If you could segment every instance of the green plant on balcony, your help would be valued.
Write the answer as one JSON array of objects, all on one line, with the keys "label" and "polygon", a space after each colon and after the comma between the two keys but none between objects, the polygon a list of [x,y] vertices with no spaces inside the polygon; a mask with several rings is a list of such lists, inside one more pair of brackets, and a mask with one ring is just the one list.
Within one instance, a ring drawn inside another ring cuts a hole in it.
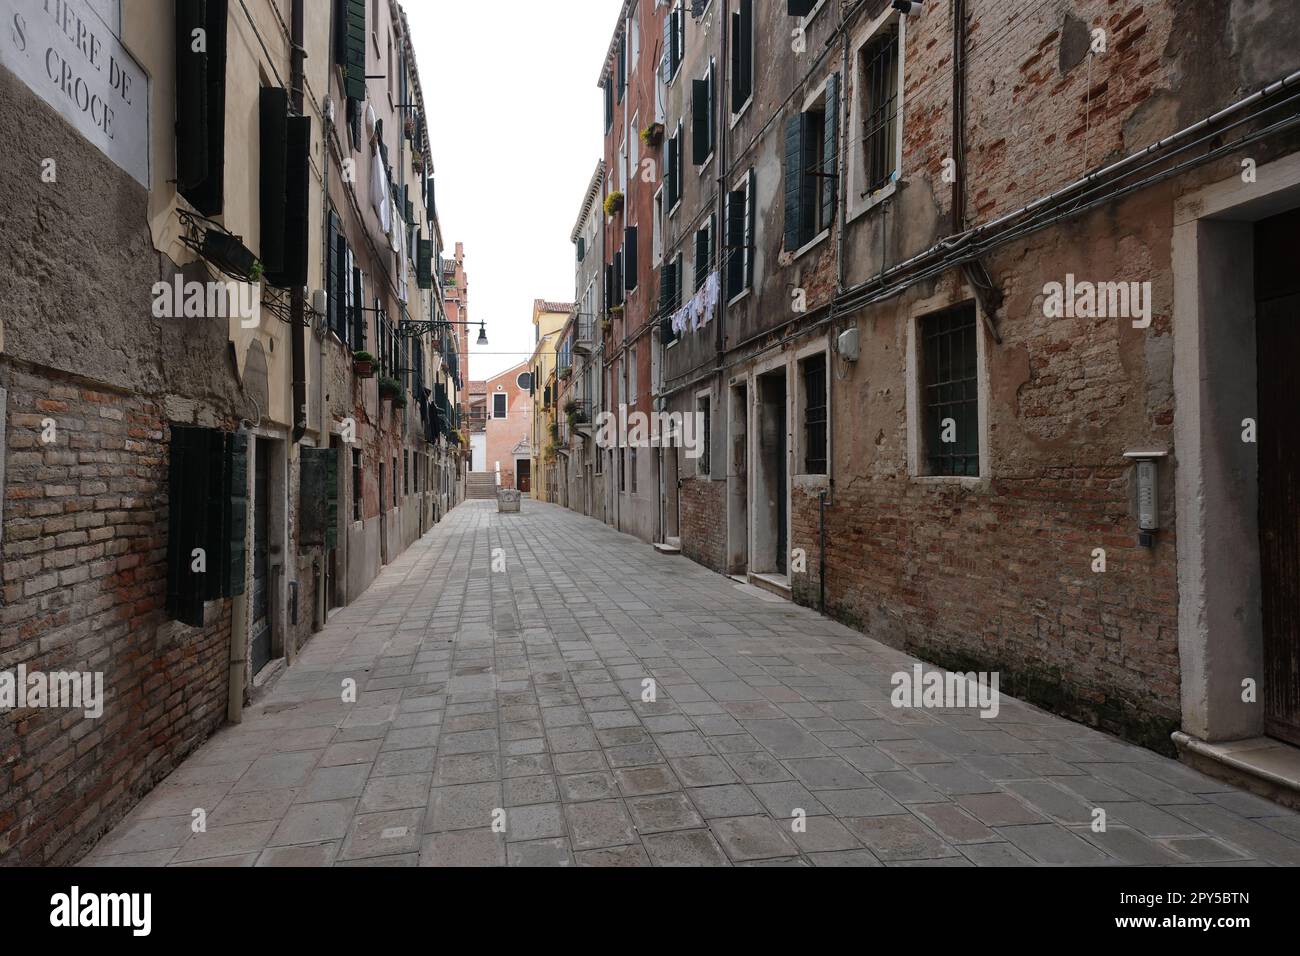
[{"label": "green plant on balcony", "polygon": [[572,374],[572,366],[565,366],[557,370],[557,378],[563,381],[569,379]]},{"label": "green plant on balcony", "polygon": [[564,404],[563,408],[566,415],[571,415],[576,411],[577,407],[576,399],[568,399]]},{"label": "green plant on balcony", "polygon": [[658,147],[662,142],[665,130],[664,125],[657,122],[651,124],[640,131],[640,136],[643,143],[648,147]]},{"label": "green plant on balcony", "polygon": [[622,305],[615,305],[609,308],[609,315],[616,318],[622,316],[626,308]]},{"label": "green plant on balcony", "polygon": [[404,409],[407,405],[407,399],[404,394],[398,393],[392,397],[392,407],[395,409]]},{"label": "green plant on balcony", "polygon": [[368,352],[363,350],[359,350],[353,353],[353,367],[354,373],[358,378],[365,379],[373,378],[374,372],[374,356]]},{"label": "green plant on balcony", "polygon": [[620,191],[614,191],[607,196],[604,202],[604,209],[605,213],[608,217],[612,217],[623,210],[624,206],[624,193]]},{"label": "green plant on balcony", "polygon": [[378,385],[381,399],[393,399],[400,395],[402,391],[402,387],[400,382],[393,378],[385,376],[380,378]]}]

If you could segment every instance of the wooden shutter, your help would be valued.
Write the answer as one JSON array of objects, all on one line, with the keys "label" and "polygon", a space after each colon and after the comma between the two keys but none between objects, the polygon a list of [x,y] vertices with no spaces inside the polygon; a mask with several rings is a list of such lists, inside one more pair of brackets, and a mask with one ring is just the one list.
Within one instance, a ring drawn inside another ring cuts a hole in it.
[{"label": "wooden shutter", "polygon": [[431,289],[433,282],[432,270],[433,240],[418,239],[417,286],[422,289]]},{"label": "wooden shutter", "polygon": [[624,273],[623,252],[620,250],[614,254],[613,271],[613,292],[616,298],[614,305],[622,305],[624,301]]},{"label": "wooden shutter", "polygon": [[228,466],[226,470],[227,482],[225,498],[228,504],[228,517],[223,533],[227,557],[223,585],[225,596],[234,597],[245,593],[245,540],[248,516],[248,463],[249,433],[242,430],[228,436],[227,446]]},{"label": "wooden shutter", "polygon": [[327,533],[330,527],[337,522],[337,487],[330,488],[329,471],[331,462],[336,462],[337,456],[334,449],[303,447],[301,451],[300,471],[299,546],[325,545]]},{"label": "wooden shutter", "polygon": [[753,0],[741,0],[740,13],[740,75],[743,81],[743,95],[739,105],[743,106],[753,92]]},{"label": "wooden shutter", "polygon": [[695,286],[697,290],[702,287],[710,269],[712,226],[712,218],[709,227],[699,230],[695,233],[694,268],[696,281]]},{"label": "wooden shutter", "polygon": [[614,305],[613,296],[613,266],[608,264],[604,268],[604,305],[607,310]]},{"label": "wooden shutter", "polygon": [[365,64],[366,58],[366,0],[345,0],[347,6],[346,25],[346,35],[344,39],[344,92],[347,97],[363,102],[366,98]]},{"label": "wooden shutter", "polygon": [[579,237],[577,241],[577,259],[579,263],[585,260],[585,237]]},{"label": "wooden shutter", "polygon": [[326,258],[327,270],[327,307],[326,311],[327,327],[332,331],[337,329],[339,324],[338,315],[342,305],[338,297],[339,284],[337,248],[340,225],[338,215],[331,209],[328,215]]},{"label": "wooden shutter", "polygon": [[674,299],[677,283],[675,275],[678,267],[677,263],[665,262],[661,268],[660,274],[661,282],[659,300],[660,332],[661,342],[666,345],[677,339],[677,333],[672,329],[671,317],[676,308]]},{"label": "wooden shutter", "polygon": [[266,272],[275,273],[283,268],[285,248],[286,183],[288,96],[284,89],[277,87],[263,87],[259,94],[259,129],[260,167],[259,171],[261,240],[259,258]]},{"label": "wooden shutter", "polygon": [[743,243],[746,224],[745,209],[745,190],[733,190],[727,194],[727,212],[725,249],[726,265],[726,295],[731,298],[743,291],[745,272]]},{"label": "wooden shutter", "polygon": [[637,227],[625,227],[624,238],[624,249],[625,289],[629,291],[636,290],[638,283],[638,238]]},{"label": "wooden shutter", "polygon": [[358,350],[353,337],[356,308],[360,303],[356,300],[355,275],[355,262],[353,254],[345,238],[340,237],[340,245],[339,280],[341,288],[341,298],[343,309],[339,317],[340,322],[339,333],[340,339],[354,350]]},{"label": "wooden shutter", "polygon": [[166,610],[169,617],[191,626],[202,626],[202,602],[195,600],[196,591],[193,577],[190,571],[192,550],[196,545],[197,516],[191,507],[192,484],[190,480],[191,461],[196,452],[190,440],[198,430],[190,427],[172,425],[169,455],[168,528],[168,573],[166,599]]},{"label": "wooden shutter", "polygon": [[310,228],[310,180],[311,118],[306,116],[293,116],[288,119],[287,138],[287,165],[285,241],[284,271],[267,278],[270,284],[283,288],[300,288],[306,286],[308,279],[308,260]]},{"label": "wooden shutter", "polygon": [[706,80],[692,80],[692,159],[694,165],[702,165],[707,159],[711,151],[710,135],[711,125],[710,81]]},{"label": "wooden shutter", "polygon": [[801,221],[808,181],[803,169],[805,120],[806,114],[797,113],[786,119],[784,156],[785,164],[784,241],[785,249],[792,252],[801,246],[800,238],[803,231]]},{"label": "wooden shutter", "polygon": [[788,15],[800,17],[806,16],[815,7],[818,0],[787,0]]},{"label": "wooden shutter", "polygon": [[352,271],[352,297],[351,326],[352,346],[355,351],[361,351],[366,349],[367,339],[367,327],[365,307],[366,298],[365,291],[365,278],[363,270],[354,265]]},{"label": "wooden shutter", "polygon": [[[176,146],[177,190],[204,216],[220,215],[223,205],[225,134],[225,96],[227,0],[176,0],[175,12],[176,102]],[[204,30],[205,51],[197,53],[193,48],[195,30]]]},{"label": "wooden shutter", "polygon": [[666,85],[672,78],[673,59],[672,55],[673,37],[673,19],[671,13],[664,18],[663,31],[663,56],[661,62],[661,69],[663,81]]},{"label": "wooden shutter", "polygon": [[829,225],[834,219],[837,199],[839,147],[838,140],[839,98],[839,82],[840,74],[834,72],[828,79],[826,88],[825,103],[822,168],[824,189],[822,191],[822,222]]},{"label": "wooden shutter", "polygon": [[756,171],[751,168],[748,173],[745,194],[745,221],[744,242],[745,254],[744,259],[745,269],[744,274],[745,288],[752,288],[754,277],[757,239],[756,220],[757,203],[756,186]]}]

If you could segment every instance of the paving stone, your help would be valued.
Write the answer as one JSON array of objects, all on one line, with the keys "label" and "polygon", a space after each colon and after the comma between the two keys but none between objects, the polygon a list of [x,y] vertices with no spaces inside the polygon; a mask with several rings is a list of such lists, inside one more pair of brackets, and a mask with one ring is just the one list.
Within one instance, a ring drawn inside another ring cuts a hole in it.
[{"label": "paving stone", "polygon": [[1082,865],[1115,862],[1108,855],[1068,830],[1056,824],[1045,823],[1019,826],[1002,826],[995,828],[1000,836],[1040,863],[1055,865]]},{"label": "paving stone", "polygon": [[617,784],[612,774],[605,772],[565,776],[558,779],[559,791],[565,802],[577,802],[609,798],[618,794]]},{"label": "paving stone", "polygon": [[729,866],[729,859],[711,833],[706,830],[685,830],[645,835],[642,839],[643,845],[655,866]]},{"label": "paving stone", "polygon": [[675,758],[668,762],[684,785],[688,787],[701,787],[738,782],[738,777],[721,757],[711,755]]},{"label": "paving stone", "polygon": [[826,812],[842,817],[870,816],[905,813],[905,807],[883,792],[874,788],[864,788],[849,790],[819,791],[816,796],[824,805]]},{"label": "paving stone", "polygon": [[180,848],[172,860],[173,864],[181,862],[260,851],[266,846],[276,828],[276,821],[263,821],[208,829],[206,832],[193,834]]},{"label": "paving stone", "polygon": [[554,778],[547,775],[515,777],[504,780],[505,806],[513,807],[531,804],[554,802],[559,799],[559,792]]},{"label": "paving stone", "polygon": [[954,855],[956,851],[915,818],[907,814],[851,818],[840,820],[876,857],[885,862],[897,860],[937,858]]},{"label": "paving stone", "polygon": [[509,866],[527,867],[541,867],[570,866],[574,863],[567,839],[556,838],[524,842],[507,843],[507,857]]},{"label": "paving stone", "polygon": [[638,844],[582,851],[575,854],[575,859],[578,866],[599,867],[647,867],[652,864],[643,847]]},{"label": "paving stone", "polygon": [[361,795],[358,812],[371,812],[423,807],[428,803],[432,782],[432,774],[411,774],[407,775],[371,777]]},{"label": "paving stone", "polygon": [[675,792],[650,796],[631,797],[627,799],[627,806],[639,833],[644,834],[661,831],[704,827],[704,821],[684,793]]},{"label": "paving stone", "polygon": [[430,832],[491,827],[495,810],[504,808],[501,786],[496,783],[479,783],[436,788],[431,792],[425,822],[426,829]]},{"label": "paving stone", "polygon": [[327,867],[332,865],[341,844],[338,840],[333,842],[293,846],[271,847],[261,852],[255,864],[259,867]]},{"label": "paving stone", "polygon": [[616,800],[586,802],[566,805],[564,811],[568,824],[572,847],[575,851],[635,843],[637,836],[627,812],[620,801]]},{"label": "paving stone", "polygon": [[434,768],[436,752],[435,748],[414,748],[397,751],[392,751],[378,754],[372,767],[371,776],[402,775],[414,773],[432,772]]},{"label": "paving stone", "polygon": [[566,831],[560,803],[544,803],[511,808],[506,813],[506,837],[508,842],[520,842],[565,836]]},{"label": "paving stone", "polygon": [[828,812],[823,804],[806,788],[796,782],[751,785],[750,790],[774,818],[787,819],[793,816],[796,809],[802,809],[809,815],[819,814]]},{"label": "paving stone", "polygon": [[602,771],[606,769],[606,763],[602,752],[598,750],[568,753],[557,753],[552,755],[552,763],[557,774],[566,775]]},{"label": "paving stone", "polygon": [[1035,866],[1034,860],[1012,845],[1004,842],[992,842],[961,845],[957,849],[977,866],[990,867],[1013,866]]},{"label": "paving stone", "polygon": [[793,775],[812,790],[832,789],[859,789],[870,785],[870,780],[842,758],[837,756],[786,759],[784,763]]},{"label": "paving stone", "polygon": [[1047,822],[1046,818],[1009,794],[976,794],[956,796],[955,801],[981,822],[991,827],[1023,825]]},{"label": "paving stone", "polygon": [[627,797],[668,792],[681,789],[681,785],[667,765],[615,770],[614,775],[623,794]]},{"label": "paving stone", "polygon": [[764,807],[747,788],[741,785],[722,785],[691,789],[686,792],[705,819],[721,817],[744,816],[763,813]]},{"label": "paving stone", "polygon": [[950,843],[957,844],[1001,840],[999,836],[960,807],[950,803],[910,805],[907,809],[918,817]]},{"label": "paving stone", "polygon": [[812,853],[808,857],[814,865],[821,867],[879,867],[883,865],[869,850],[862,849]]},{"label": "paving stone", "polygon": [[321,768],[314,772],[297,794],[294,802],[301,803],[318,802],[360,797],[365,788],[369,775],[369,765],[360,764]]},{"label": "paving stone", "polygon": [[242,823],[282,819],[295,799],[297,790],[258,791],[226,796],[208,815],[208,826],[224,826]]},{"label": "paving stone", "polygon": [[802,851],[809,854],[824,852],[851,850],[861,848],[861,842],[833,816],[809,816],[803,822],[803,829],[796,829],[787,821],[782,821],[782,826],[790,826],[790,836]]},{"label": "paving stone", "polygon": [[341,800],[292,806],[285,814],[269,841],[271,846],[301,844],[310,844],[340,840],[347,834],[356,806],[357,800]]}]

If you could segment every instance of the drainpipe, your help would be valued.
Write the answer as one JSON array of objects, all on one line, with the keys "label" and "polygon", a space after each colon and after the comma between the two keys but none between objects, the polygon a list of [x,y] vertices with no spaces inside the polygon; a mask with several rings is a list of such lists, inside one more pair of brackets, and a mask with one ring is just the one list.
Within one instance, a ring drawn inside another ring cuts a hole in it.
[{"label": "drainpipe", "polygon": [[[307,421],[306,367],[305,346],[306,325],[305,316],[305,290],[300,286],[295,286],[290,293],[290,309],[292,325],[292,363],[294,423],[292,436],[294,444],[301,441],[306,431]],[[304,105],[304,0],[293,0],[291,20],[292,41],[291,62],[291,94],[293,106],[299,116],[303,115]]]}]

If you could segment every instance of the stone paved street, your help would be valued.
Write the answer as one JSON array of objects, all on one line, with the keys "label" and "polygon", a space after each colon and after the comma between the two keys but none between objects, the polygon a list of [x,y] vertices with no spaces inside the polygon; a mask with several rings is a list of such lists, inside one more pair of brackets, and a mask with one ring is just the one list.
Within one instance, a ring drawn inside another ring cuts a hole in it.
[{"label": "stone paved street", "polygon": [[[889,702],[891,673],[910,669],[914,659],[749,586],[743,586],[559,507],[525,500],[522,515],[498,515],[493,502],[467,502],[388,567],[361,600],[338,612],[268,695],[194,754],[98,845],[86,862],[105,865],[715,865],[1300,864],[1300,816],[1169,760],[1003,696],[996,719],[966,711],[894,709]],[[343,703],[341,687],[348,677],[357,680],[357,702]],[[1106,832],[1091,832],[1094,808],[1106,810]],[[206,833],[191,832],[194,809],[206,811]],[[656,681],[657,700],[642,703],[643,679]],[[807,813],[804,833],[791,826],[797,809]],[[506,571],[490,571],[496,548]],[[505,833],[491,828],[504,809]]]}]

